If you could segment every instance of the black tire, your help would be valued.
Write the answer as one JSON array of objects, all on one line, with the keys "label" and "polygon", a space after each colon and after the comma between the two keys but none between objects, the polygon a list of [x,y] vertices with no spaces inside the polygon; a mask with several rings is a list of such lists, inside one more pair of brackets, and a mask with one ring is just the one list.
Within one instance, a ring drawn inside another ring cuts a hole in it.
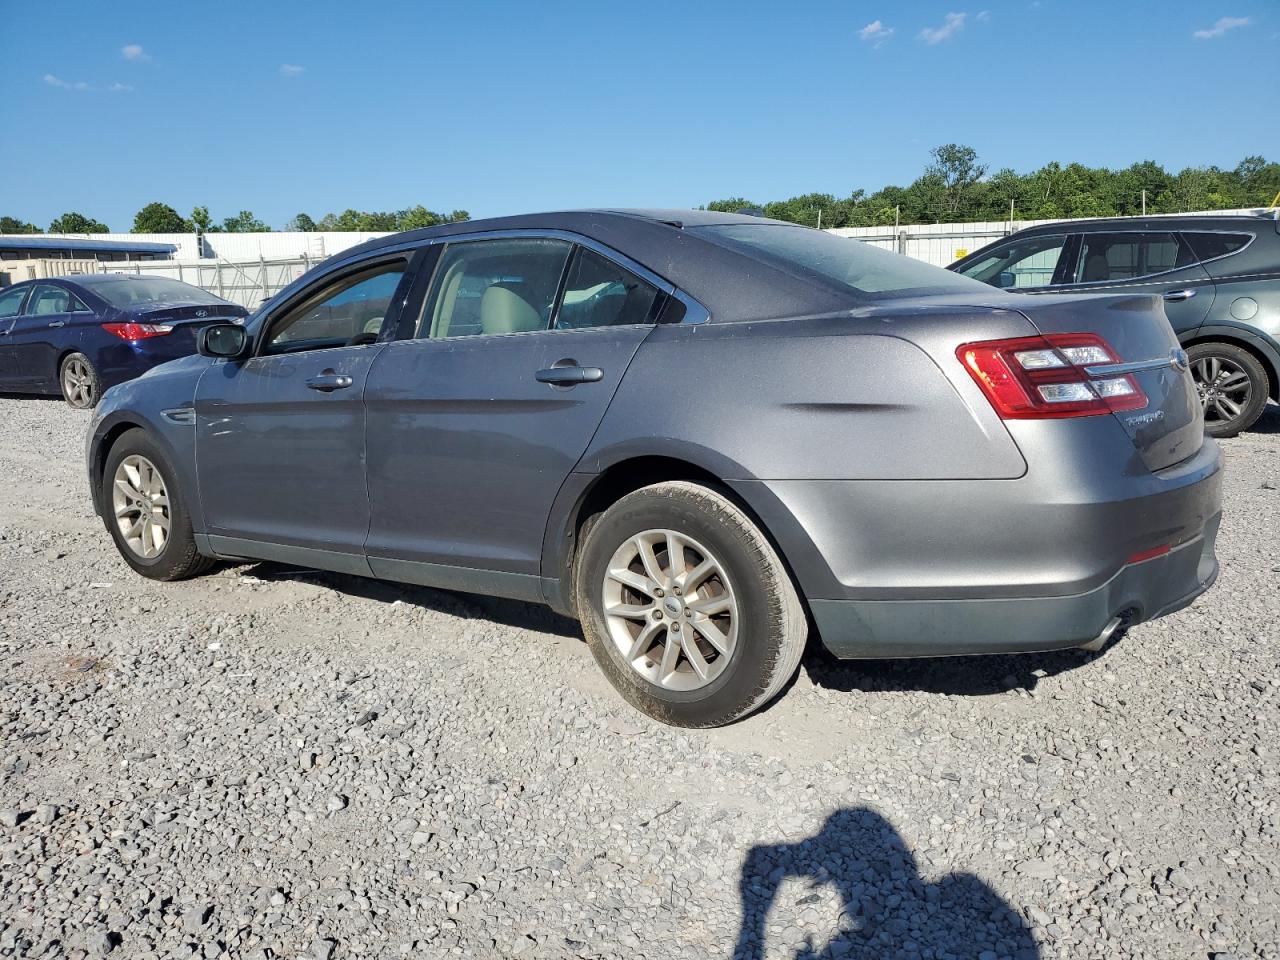
[{"label": "black tire", "polygon": [[[1266,369],[1252,353],[1236,345],[1222,342],[1206,342],[1191,346],[1187,351],[1192,373],[1205,408],[1206,433],[1216,438],[1230,438],[1250,428],[1264,412],[1270,392],[1270,383]],[[1247,379],[1247,390],[1227,392],[1220,387],[1241,372]],[[1218,373],[1215,381],[1211,375],[1216,369]]]},{"label": "black tire", "polygon": [[83,354],[76,352],[65,357],[59,367],[58,376],[60,391],[65,401],[75,409],[91,409],[98,404],[101,394],[101,383],[98,373],[89,358]]},{"label": "black tire", "polygon": [[[183,493],[177,485],[177,473],[163,449],[142,429],[132,429],[121,435],[113,445],[107,458],[101,482],[100,501],[104,522],[123,559],[137,572],[147,578],[162,581],[180,580],[200,574],[216,562],[197,551]],[[167,502],[168,533],[162,548],[153,557],[145,557],[128,544],[115,516],[113,501],[116,473],[122,461],[134,456],[144,458],[152,464],[162,480]]]},{"label": "black tire", "polygon": [[[697,728],[716,727],[734,722],[771,700],[795,674],[806,643],[808,628],[804,607],[775,549],[747,515],[729,499],[711,488],[678,480],[645,487],[620,499],[589,524],[574,572],[575,603],[591,652],[608,680],[632,706],[660,721],[675,726]],[[672,690],[645,677],[629,663],[610,631],[604,612],[604,587],[609,566],[617,551],[640,533],[668,529],[705,546],[724,570],[738,606],[737,642],[713,679],[697,689]]]}]

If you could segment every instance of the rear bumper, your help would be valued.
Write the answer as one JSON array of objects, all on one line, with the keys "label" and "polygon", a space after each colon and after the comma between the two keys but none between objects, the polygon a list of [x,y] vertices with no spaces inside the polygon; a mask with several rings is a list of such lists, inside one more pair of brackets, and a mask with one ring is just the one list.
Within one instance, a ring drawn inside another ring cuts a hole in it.
[{"label": "rear bumper", "polygon": [[1181,610],[1212,585],[1218,574],[1214,543],[1221,514],[1212,517],[1203,535],[1161,557],[1126,566],[1098,588],[1077,595],[955,600],[809,600],[812,614],[825,646],[838,658],[887,658],[1027,652],[1080,646],[1096,638],[1113,617],[1127,614],[1130,624],[1152,619]]}]

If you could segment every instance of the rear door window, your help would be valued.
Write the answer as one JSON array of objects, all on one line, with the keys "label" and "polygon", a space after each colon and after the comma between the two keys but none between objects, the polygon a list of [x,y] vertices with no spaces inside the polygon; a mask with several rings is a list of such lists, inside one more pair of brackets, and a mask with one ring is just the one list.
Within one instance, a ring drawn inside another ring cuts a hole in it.
[{"label": "rear door window", "polygon": [[1075,283],[1125,282],[1195,264],[1197,258],[1189,246],[1175,234],[1166,232],[1118,232],[1108,233],[1084,234],[1074,279]]},{"label": "rear door window", "polygon": [[1067,234],[1051,234],[1011,240],[959,270],[961,274],[1003,289],[1018,289],[1047,286],[1051,284],[1067,241]]},{"label": "rear door window", "polygon": [[1197,257],[1202,261],[1210,260],[1229,255],[1242,249],[1253,238],[1251,234],[1237,234],[1206,232],[1185,232],[1181,235],[1191,247]]},{"label": "rear door window", "polygon": [[72,298],[69,292],[63,288],[45,284],[37,285],[25,311],[26,315],[46,315],[61,314],[70,312]]},{"label": "rear door window", "polygon": [[454,242],[447,246],[437,265],[417,336],[442,338],[523,333],[549,329],[559,286],[573,244],[563,240],[544,238],[515,238]]}]

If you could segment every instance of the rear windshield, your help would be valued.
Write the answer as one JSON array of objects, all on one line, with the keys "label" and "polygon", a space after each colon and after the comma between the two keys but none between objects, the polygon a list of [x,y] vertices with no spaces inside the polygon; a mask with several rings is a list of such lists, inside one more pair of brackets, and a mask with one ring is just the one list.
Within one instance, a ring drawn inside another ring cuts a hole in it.
[{"label": "rear windshield", "polygon": [[223,300],[201,289],[180,281],[164,278],[144,278],[123,277],[85,285],[113,306],[119,308],[158,303],[225,304]]},{"label": "rear windshield", "polygon": [[957,293],[990,293],[990,288],[983,283],[855,239],[842,237],[806,227],[765,224],[730,224],[695,228],[701,236],[767,262],[771,261],[834,281],[868,299],[885,299],[910,296]]}]

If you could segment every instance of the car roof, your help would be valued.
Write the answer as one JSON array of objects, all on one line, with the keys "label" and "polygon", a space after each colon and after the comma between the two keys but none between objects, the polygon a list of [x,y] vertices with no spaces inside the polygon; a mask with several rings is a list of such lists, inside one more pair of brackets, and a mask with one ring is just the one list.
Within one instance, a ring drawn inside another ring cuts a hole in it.
[{"label": "car roof", "polygon": [[774,226],[807,229],[791,223],[753,216],[701,210],[665,209],[590,209],[528,214],[444,224],[373,239],[336,255],[328,262],[336,265],[367,258],[381,250],[421,241],[482,232],[529,229],[562,231],[586,237],[633,259],[699,301],[714,316],[737,320],[760,319],[849,309],[849,298],[827,287],[765,263],[700,235],[700,228],[734,224]]}]

